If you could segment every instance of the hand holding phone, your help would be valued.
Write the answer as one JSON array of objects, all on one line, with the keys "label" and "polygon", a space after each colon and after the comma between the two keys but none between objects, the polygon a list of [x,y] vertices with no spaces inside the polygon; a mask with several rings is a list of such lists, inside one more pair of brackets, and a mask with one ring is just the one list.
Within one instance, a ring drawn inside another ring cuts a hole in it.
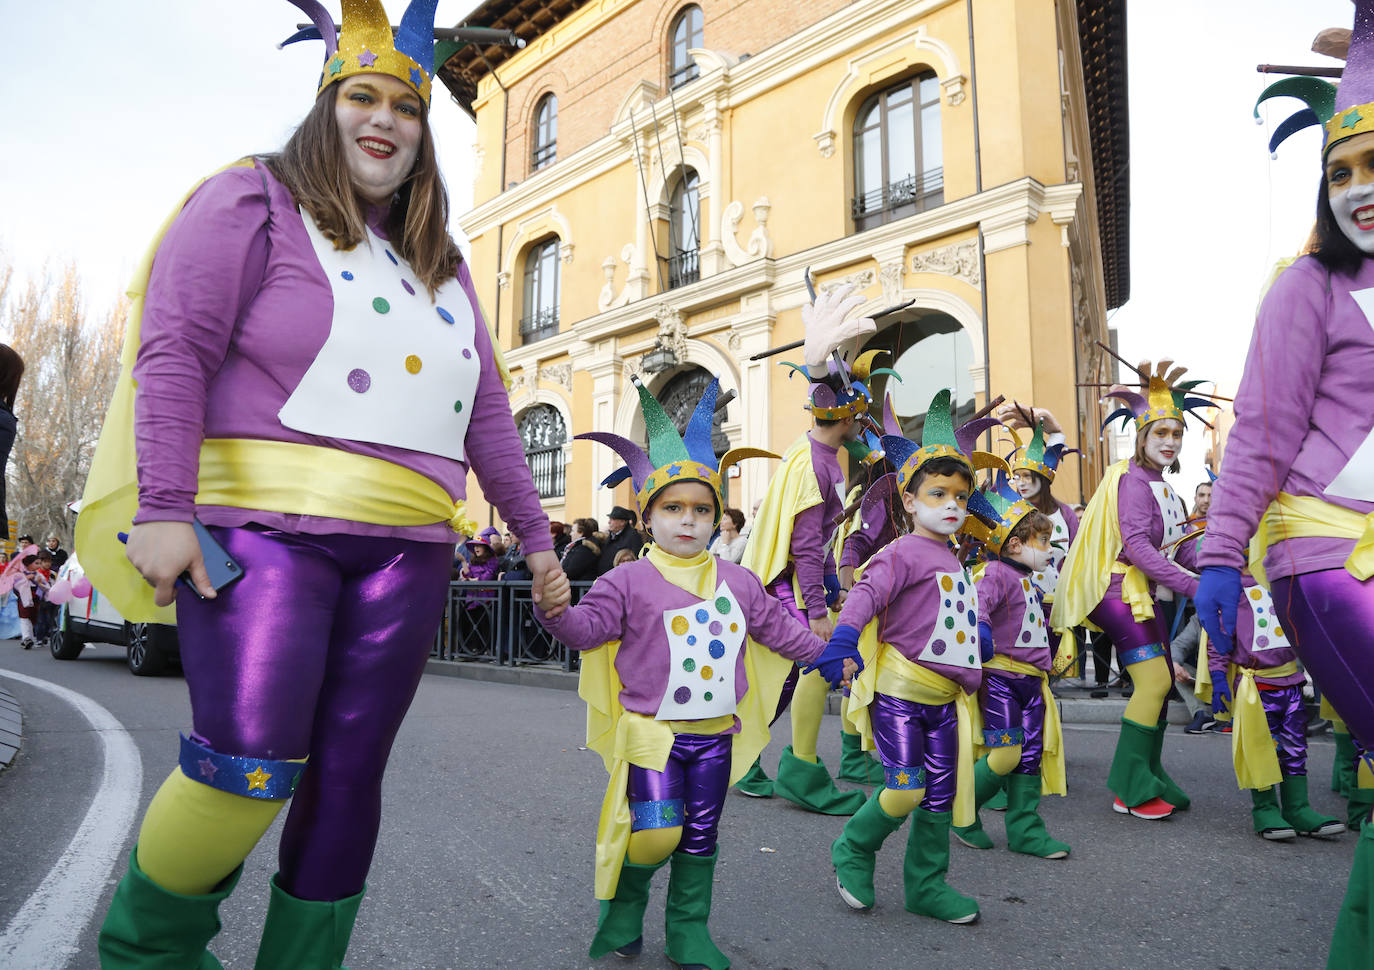
[{"label": "hand holding phone", "polygon": [[[184,522],[154,522],[141,524],[134,529],[134,538],[129,551],[129,559],[155,590],[154,602],[160,606],[170,605],[174,598],[173,583],[183,584],[201,598],[209,598],[242,575],[243,570],[226,552],[199,521],[192,521],[189,532]],[[191,578],[189,567],[198,551],[204,566],[206,576],[202,583],[210,592],[207,596]],[[118,537],[122,542],[131,542],[128,535],[119,532]]]}]

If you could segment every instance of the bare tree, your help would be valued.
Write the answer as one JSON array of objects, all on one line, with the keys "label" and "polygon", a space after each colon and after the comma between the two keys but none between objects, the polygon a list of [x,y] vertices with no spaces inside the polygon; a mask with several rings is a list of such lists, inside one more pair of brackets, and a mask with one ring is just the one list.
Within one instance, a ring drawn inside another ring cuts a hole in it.
[{"label": "bare tree", "polygon": [[[76,265],[67,263],[56,282],[48,272],[11,295],[7,316],[12,345],[25,360],[26,368],[14,408],[20,425],[9,467],[7,506],[20,531],[33,535],[39,542],[46,533],[58,534],[71,541],[64,504],[80,496],[118,372],[119,353],[129,306],[123,297],[99,324],[88,324]],[[7,265],[0,268],[0,281],[7,282]]]}]

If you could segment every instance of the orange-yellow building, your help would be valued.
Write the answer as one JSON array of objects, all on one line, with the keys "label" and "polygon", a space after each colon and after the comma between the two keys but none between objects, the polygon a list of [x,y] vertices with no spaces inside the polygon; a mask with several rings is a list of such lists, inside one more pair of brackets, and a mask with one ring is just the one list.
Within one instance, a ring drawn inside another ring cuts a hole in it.
[{"label": "orange-yellow building", "polygon": [[[512,402],[550,518],[602,517],[612,504],[629,504],[628,485],[613,493],[597,484],[619,464],[609,450],[571,435],[601,429],[644,440],[629,374],[637,373],[681,420],[710,376],[738,394],[719,417],[718,449],[745,443],[781,451],[809,426],[804,386],[774,359],[752,361],[758,351],[800,338],[807,266],[821,287],[853,282],[868,300],[865,313],[914,300],[865,344],[890,349],[903,382],[878,381],[912,432],[935,391],[948,385],[965,415],[997,393],[1054,410],[1085,457],[1055,482],[1060,498],[1075,501],[1098,480],[1105,456],[1098,442],[1097,389],[1076,387],[1111,373],[1094,341],[1106,338],[1105,314],[1128,296],[1124,0],[697,0],[486,0],[466,24],[510,29],[527,42],[523,49],[464,47],[446,61],[440,77],[478,125],[474,208],[463,217],[481,297],[513,372]],[[748,511],[765,487],[772,463],[754,460],[732,484],[730,503]],[[484,522],[490,511],[472,481],[471,512]]]}]

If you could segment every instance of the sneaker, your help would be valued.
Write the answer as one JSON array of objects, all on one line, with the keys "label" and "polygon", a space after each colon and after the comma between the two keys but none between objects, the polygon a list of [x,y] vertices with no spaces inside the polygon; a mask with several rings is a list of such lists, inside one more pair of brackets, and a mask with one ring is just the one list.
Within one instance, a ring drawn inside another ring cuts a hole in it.
[{"label": "sneaker", "polygon": [[1160,798],[1156,797],[1135,806],[1126,806],[1119,797],[1114,799],[1113,810],[1118,813],[1149,820],[1160,820],[1168,817],[1174,812],[1174,806]]},{"label": "sneaker", "polygon": [[637,957],[642,953],[643,947],[643,937],[641,936],[613,950],[614,954],[619,957],[628,959]]},{"label": "sneaker", "polygon": [[1191,721],[1184,729],[1184,733],[1191,735],[1201,735],[1214,724],[1216,723],[1212,715],[1206,709],[1199,709],[1194,715]]},{"label": "sneaker", "polygon": [[1212,733],[1225,734],[1232,734],[1232,726],[1230,722],[1214,721],[1206,730]]},{"label": "sneaker", "polygon": [[1329,732],[1332,728],[1331,721],[1318,716],[1309,721],[1306,725],[1305,730],[1306,736],[1311,737],[1323,734]]}]

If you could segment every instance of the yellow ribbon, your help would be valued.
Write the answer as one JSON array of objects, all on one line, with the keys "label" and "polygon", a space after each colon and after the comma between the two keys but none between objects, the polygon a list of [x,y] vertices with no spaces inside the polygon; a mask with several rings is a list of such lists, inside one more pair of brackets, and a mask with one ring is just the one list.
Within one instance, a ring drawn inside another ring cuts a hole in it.
[{"label": "yellow ribbon", "polygon": [[1273,543],[1292,538],[1337,538],[1354,540],[1355,544],[1344,565],[1349,574],[1362,581],[1368,580],[1374,573],[1374,513],[1364,515],[1312,496],[1297,496],[1281,492],[1269,506],[1262,517],[1249,548],[1249,564],[1251,573],[1267,588],[1269,584],[1263,566],[1265,555]]},{"label": "yellow ribbon", "polygon": [[[1230,714],[1233,765],[1239,788],[1265,790],[1283,780],[1275,745],[1255,678],[1280,679],[1297,673],[1297,662],[1291,661],[1274,667],[1258,668],[1241,667],[1233,663],[1227,665],[1227,681],[1234,684]],[[1195,693],[1201,701],[1210,704],[1214,688],[1208,665],[1203,661],[1198,664]],[[1206,643],[1204,633],[1199,646],[1199,659],[1205,657]],[[1227,720],[1225,713],[1218,713],[1218,720]]]},{"label": "yellow ribbon", "polygon": [[1148,580],[1144,573],[1134,565],[1128,565],[1117,561],[1112,564],[1111,573],[1123,576],[1121,587],[1121,600],[1132,607],[1133,619],[1137,622],[1144,622],[1155,617],[1154,602],[1149,589]]},{"label": "yellow ribbon", "polygon": [[[1028,664],[1000,654],[995,654],[991,660],[983,664],[984,670],[999,670],[1039,678],[1041,682],[1041,694],[1045,711],[1042,731],[1043,739],[1043,750],[1041,764],[1042,794],[1053,794],[1063,796],[1067,794],[1066,766],[1062,727],[1057,702],[1051,691],[1047,672]],[[984,747],[978,743],[980,757]],[[981,731],[978,737],[981,741]]]}]

